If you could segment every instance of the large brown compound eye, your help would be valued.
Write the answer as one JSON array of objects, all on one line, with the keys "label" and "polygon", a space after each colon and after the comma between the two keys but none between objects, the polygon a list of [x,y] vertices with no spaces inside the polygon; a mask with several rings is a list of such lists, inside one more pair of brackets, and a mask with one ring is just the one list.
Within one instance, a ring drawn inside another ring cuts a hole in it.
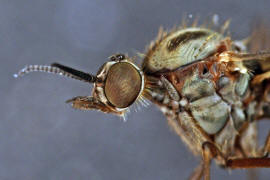
[{"label": "large brown compound eye", "polygon": [[131,105],[137,98],[140,92],[142,83],[142,79],[141,75],[138,71],[132,64],[124,62],[120,62],[113,65],[112,66],[109,70],[107,76],[105,84],[105,94],[109,102],[113,105],[118,108],[125,108]]}]

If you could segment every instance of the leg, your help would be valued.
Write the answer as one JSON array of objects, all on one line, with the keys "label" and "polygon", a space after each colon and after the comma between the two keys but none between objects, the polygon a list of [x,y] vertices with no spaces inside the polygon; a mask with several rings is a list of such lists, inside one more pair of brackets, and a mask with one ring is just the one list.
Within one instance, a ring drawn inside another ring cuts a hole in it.
[{"label": "leg", "polygon": [[252,81],[252,85],[254,85],[262,83],[262,81],[263,81],[270,78],[270,71],[267,71],[267,72],[254,76],[253,80]]},{"label": "leg", "polygon": [[210,142],[205,142],[205,144],[204,142],[202,146],[203,152],[203,166],[204,180],[210,180],[210,167],[211,159],[217,156],[219,156],[223,157],[223,155],[222,154],[214,144]]},{"label": "leg", "polygon": [[234,169],[239,168],[270,168],[270,158],[266,157],[269,155],[270,151],[270,131],[269,133],[266,140],[263,150],[262,154],[264,154],[264,156],[262,157],[250,157],[231,159],[227,159],[226,162],[226,167]]},{"label": "leg", "polygon": [[[248,68],[241,63],[238,63],[236,62],[252,61],[255,63],[259,63],[261,67],[267,67],[266,66],[268,63],[269,65],[270,56],[270,52],[260,52],[252,54],[253,53],[238,53],[230,51],[226,51],[218,55],[218,61],[227,63],[228,70],[229,70],[232,72],[238,71],[242,73],[246,73],[249,71],[253,72],[252,71],[254,67],[250,67]],[[263,68],[265,72],[267,70],[264,68]]]},{"label": "leg", "polygon": [[220,61],[225,62],[238,62],[254,60],[259,61],[265,61],[269,60],[270,56],[270,52],[266,52],[250,53],[238,53],[230,51],[225,51],[219,55],[220,59]]},{"label": "leg", "polygon": [[204,180],[210,180],[210,170],[211,154],[210,149],[206,148],[207,149],[203,150],[203,168],[204,176]]},{"label": "leg", "polygon": [[270,132],[269,132],[267,137],[266,140],[263,150],[263,152],[265,155],[266,158],[270,153]]},{"label": "leg", "polygon": [[[257,96],[260,98],[260,110],[258,115],[256,119],[257,121],[266,120],[270,120],[270,79],[267,79],[267,81],[263,82],[265,83],[259,86],[263,87],[263,89],[261,95]],[[255,78],[262,75],[266,75],[265,74],[264,72],[263,74],[255,76]],[[254,81],[254,80],[258,82],[256,79],[253,79],[252,84]],[[257,85],[253,86],[256,87],[256,86]],[[270,78],[270,76],[268,77],[269,78]],[[268,72],[270,72],[269,70]]]},{"label": "leg", "polygon": [[[246,169],[251,168],[270,168],[270,158],[264,157],[253,157],[241,158],[229,159],[224,156],[215,145],[209,142],[207,142],[203,144],[204,150],[207,146],[212,157],[219,157],[224,160],[225,166],[225,168],[229,168],[233,169],[242,168]],[[207,159],[211,159],[211,157],[209,158],[207,158],[208,155],[204,155],[204,157],[206,157],[206,162],[204,159],[205,167],[206,169],[204,169],[205,177],[205,179],[207,175],[209,179],[209,172],[209,167],[206,167],[207,165]],[[264,148],[265,152],[267,152],[269,151],[270,143],[270,136],[269,134]],[[209,166],[210,163],[208,163],[208,166]]]},{"label": "leg", "polygon": [[202,177],[204,168],[204,164],[202,161],[199,166],[195,169],[191,175],[190,174],[189,180],[200,180]]},{"label": "leg", "polygon": [[173,100],[177,101],[181,100],[180,99],[179,95],[177,91],[174,87],[166,78],[162,76],[161,79],[162,82],[164,86],[169,94],[169,95]]},{"label": "leg", "polygon": [[227,160],[226,165],[227,168],[238,169],[242,168],[240,169],[257,168],[270,168],[270,158],[263,157],[261,158],[247,158],[231,159]]}]

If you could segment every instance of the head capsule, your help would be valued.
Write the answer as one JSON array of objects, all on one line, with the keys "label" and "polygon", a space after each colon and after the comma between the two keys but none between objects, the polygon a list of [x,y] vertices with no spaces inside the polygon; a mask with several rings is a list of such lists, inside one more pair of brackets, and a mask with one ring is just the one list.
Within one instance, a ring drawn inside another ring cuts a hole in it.
[{"label": "head capsule", "polygon": [[118,54],[110,57],[110,61],[105,63],[100,69],[97,74],[98,82],[95,83],[93,93],[93,97],[99,100],[111,109],[113,113],[122,114],[124,110],[133,104],[141,95],[143,91],[144,87],[144,76],[142,72],[137,65],[131,62],[129,58],[121,54]]},{"label": "head capsule", "polygon": [[118,54],[111,56],[109,61],[102,65],[98,72],[96,76],[76,70],[72,68],[56,63],[49,66],[33,65],[27,66],[14,76],[16,77],[21,76],[27,73],[36,71],[52,73],[95,84],[92,92],[92,96],[79,96],[74,98],[67,101],[68,103],[72,103],[72,106],[77,109],[89,110],[94,109],[102,111],[108,113],[112,113],[120,115],[123,115],[126,109],[132,105],[137,99],[141,97],[144,87],[145,82],[143,73],[138,66],[132,63],[131,59],[122,54]]}]

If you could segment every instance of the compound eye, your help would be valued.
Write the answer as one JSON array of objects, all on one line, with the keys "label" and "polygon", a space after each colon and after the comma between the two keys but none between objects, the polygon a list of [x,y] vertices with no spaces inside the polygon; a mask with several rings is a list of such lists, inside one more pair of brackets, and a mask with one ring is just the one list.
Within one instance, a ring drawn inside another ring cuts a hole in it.
[{"label": "compound eye", "polygon": [[136,100],[140,93],[142,84],[142,79],[141,75],[136,68],[132,64],[124,62],[120,62],[113,65],[109,69],[105,83],[105,94],[109,102],[113,105],[118,108],[125,108],[129,106]]}]

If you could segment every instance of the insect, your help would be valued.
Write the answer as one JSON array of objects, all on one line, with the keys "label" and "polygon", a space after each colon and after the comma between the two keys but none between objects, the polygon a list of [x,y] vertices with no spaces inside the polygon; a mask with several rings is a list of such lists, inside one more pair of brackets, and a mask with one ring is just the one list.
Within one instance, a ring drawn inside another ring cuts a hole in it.
[{"label": "insect", "polygon": [[[207,27],[199,26],[195,22],[189,27],[183,25],[168,32],[161,29],[156,40],[152,42],[142,56],[143,61],[141,66],[137,65],[133,59],[123,54],[112,55],[106,63],[102,65],[96,75],[84,72],[56,63],[47,66],[41,65],[31,65],[24,68],[14,77],[18,77],[33,71],[52,73],[95,84],[91,96],[78,96],[67,101],[73,108],[85,110],[97,110],[118,115],[124,117],[126,113],[134,103],[148,100],[157,105],[167,118],[170,125],[186,144],[193,154],[202,157],[202,162],[191,175],[190,179],[210,179],[210,166],[211,160],[215,160],[218,165],[228,169],[243,168],[256,168],[263,167],[270,168],[270,131],[263,147],[258,147],[256,138],[257,132],[256,125],[259,119],[270,117],[270,98],[269,94],[270,86],[270,52],[259,51],[255,53],[249,53],[247,41],[233,41],[225,32],[229,24],[228,20],[218,31]],[[257,32],[249,44],[249,48],[258,51],[260,40]]]}]

